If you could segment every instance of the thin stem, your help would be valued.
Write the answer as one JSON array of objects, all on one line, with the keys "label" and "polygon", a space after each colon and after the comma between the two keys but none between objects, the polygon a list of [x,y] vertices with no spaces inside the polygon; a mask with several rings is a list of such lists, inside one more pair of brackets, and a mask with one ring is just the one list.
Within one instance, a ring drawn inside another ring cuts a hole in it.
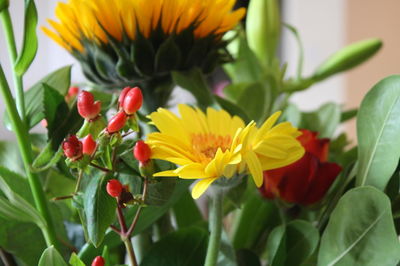
[{"label": "thin stem", "polygon": [[131,241],[130,236],[131,235],[126,234],[127,232],[127,228],[123,214],[121,206],[118,203],[117,208],[117,217],[121,227],[121,233],[120,231],[121,238],[124,243],[130,259],[131,263],[133,266],[137,266],[136,256],[135,255]]},{"label": "thin stem", "polygon": [[136,259],[135,253],[134,252],[132,243],[130,238],[126,238],[124,241],[125,246],[128,253],[128,255],[131,261],[132,266],[136,266],[138,265]]},{"label": "thin stem", "polygon": [[52,201],[56,201],[61,200],[69,199],[73,198],[73,195],[68,195],[64,196],[56,197],[52,198]]},{"label": "thin stem", "polygon": [[15,39],[13,29],[13,27],[9,11],[7,8],[0,13],[0,17],[5,35],[8,49],[13,76],[14,86],[16,94],[16,102],[19,115],[23,123],[25,124],[26,120],[25,108],[25,104],[22,77],[15,73],[14,68],[17,58],[17,52]]},{"label": "thin stem", "polygon": [[14,259],[12,255],[8,253],[4,250],[1,247],[0,250],[0,256],[1,260],[5,266],[17,266],[17,264]]},{"label": "thin stem", "polygon": [[[129,237],[132,233],[138,221],[142,208],[142,206],[139,206],[134,218],[134,219],[127,233],[127,234]],[[144,180],[144,184],[143,188],[142,199],[141,197],[143,204],[147,195],[148,187],[148,180],[146,177]]]},{"label": "thin stem", "polygon": [[7,112],[10,117],[12,128],[16,135],[19,148],[30,187],[36,207],[46,222],[48,226],[41,228],[47,245],[49,246],[53,245],[58,249],[58,243],[56,236],[53,222],[51,218],[46,199],[41,183],[38,176],[30,171],[30,166],[33,162],[32,151],[28,133],[18,114],[18,112],[2,68],[0,63],[0,89],[3,97]]},{"label": "thin stem", "polygon": [[223,199],[223,191],[218,191],[212,199],[212,204],[210,210],[209,221],[210,235],[205,262],[204,266],[213,266],[217,265],[218,253],[219,253],[222,230],[223,207],[222,209]]},{"label": "thin stem", "polygon": [[74,194],[76,194],[79,190],[82,179],[83,174],[83,170],[81,169],[80,169],[78,174],[78,178],[77,183],[76,185]]},{"label": "thin stem", "polygon": [[93,163],[90,163],[90,167],[91,166],[100,170],[107,173],[112,172],[112,170],[98,165]]}]

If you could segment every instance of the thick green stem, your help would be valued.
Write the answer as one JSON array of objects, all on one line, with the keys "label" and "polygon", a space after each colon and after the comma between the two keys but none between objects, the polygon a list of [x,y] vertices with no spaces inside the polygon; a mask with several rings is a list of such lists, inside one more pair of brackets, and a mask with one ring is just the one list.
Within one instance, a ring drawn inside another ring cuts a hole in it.
[{"label": "thick green stem", "polygon": [[36,207],[47,223],[47,227],[41,229],[48,246],[54,245],[54,246],[58,247],[58,243],[56,240],[56,236],[53,223],[51,218],[42,186],[38,176],[30,171],[30,166],[33,161],[31,145],[29,139],[28,131],[18,115],[17,109],[5,76],[0,63],[0,89],[5,103],[6,109],[10,118],[13,130],[16,135],[18,144],[31,190]]},{"label": "thick green stem", "polygon": [[[2,24],[6,39],[10,61],[12,68],[13,69],[17,59],[17,52],[15,40],[12,23],[9,11],[8,9],[4,9],[0,14]],[[26,121],[25,104],[24,97],[23,84],[22,77],[16,74],[15,71],[12,71],[13,75],[14,86],[16,95],[17,108],[21,119],[24,125]]]},{"label": "thick green stem", "polygon": [[208,244],[207,253],[205,262],[205,266],[213,266],[217,265],[218,253],[219,253],[221,237],[222,232],[223,204],[223,191],[218,191],[212,199],[212,202],[209,213],[210,213],[209,220],[210,236]]}]

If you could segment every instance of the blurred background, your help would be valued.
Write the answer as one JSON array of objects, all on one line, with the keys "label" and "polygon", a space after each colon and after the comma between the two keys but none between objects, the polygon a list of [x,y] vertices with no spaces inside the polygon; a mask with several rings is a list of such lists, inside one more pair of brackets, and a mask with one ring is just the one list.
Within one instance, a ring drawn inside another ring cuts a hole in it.
[{"label": "blurred background", "polygon": [[[302,38],[304,49],[304,74],[310,74],[325,59],[331,54],[347,44],[364,39],[375,37],[382,38],[384,45],[382,50],[374,57],[366,63],[352,71],[334,77],[316,85],[311,89],[295,96],[293,100],[303,110],[313,110],[328,101],[334,101],[342,104],[348,109],[359,106],[362,98],[369,89],[382,78],[389,75],[398,73],[400,68],[400,36],[398,32],[400,25],[400,18],[397,14],[400,10],[400,1],[396,0],[354,0],[350,1],[342,0],[307,0],[301,1],[281,0],[282,16],[284,22],[296,27]],[[73,64],[73,82],[77,83],[85,80],[78,65],[69,54],[38,30],[39,40],[39,49],[36,59],[25,77],[24,84],[27,89],[51,71],[68,64]],[[294,75],[299,52],[296,42],[292,34],[284,29],[282,37],[281,55],[284,62],[289,62],[288,75]],[[41,0],[36,2],[39,14],[39,25],[47,25],[46,18],[54,18],[54,11],[57,1],[53,0]],[[24,1],[10,1],[12,19],[17,29],[22,29]],[[4,38],[0,38],[0,61],[6,72],[7,78],[11,81],[8,56]],[[343,129],[349,133],[351,139],[355,139],[355,124],[352,120]],[[0,126],[0,139],[13,139],[13,133]],[[17,42],[20,43],[22,37],[21,30],[17,30],[16,35]],[[0,113],[4,113],[4,104],[0,100]],[[246,5],[248,1],[239,1],[239,5]]]}]

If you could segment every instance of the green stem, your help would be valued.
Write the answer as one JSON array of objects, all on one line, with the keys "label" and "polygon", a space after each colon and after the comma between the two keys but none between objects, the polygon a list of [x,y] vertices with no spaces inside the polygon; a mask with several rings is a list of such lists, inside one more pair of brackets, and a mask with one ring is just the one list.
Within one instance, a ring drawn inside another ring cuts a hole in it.
[{"label": "green stem", "polygon": [[16,135],[18,144],[31,190],[36,207],[47,223],[47,227],[41,229],[47,245],[49,246],[53,245],[58,247],[58,241],[57,243],[54,227],[47,204],[46,198],[38,176],[30,171],[30,167],[33,161],[32,152],[28,132],[25,126],[18,115],[18,112],[2,68],[0,63],[0,88],[5,104],[8,115],[9,114],[13,130]]},{"label": "green stem", "polygon": [[219,253],[221,238],[222,231],[223,205],[223,192],[218,190],[212,199],[212,202],[209,213],[210,213],[209,220],[210,236],[208,244],[207,253],[205,262],[205,266],[213,266],[217,265],[218,253]]},{"label": "green stem", "polygon": [[14,85],[16,97],[17,108],[21,119],[24,124],[26,123],[25,103],[24,98],[23,84],[22,77],[18,75],[15,72],[13,68],[17,60],[17,52],[15,39],[13,29],[13,27],[9,11],[7,8],[0,13],[0,17],[5,35],[11,64],[13,71],[12,70],[13,76]]}]

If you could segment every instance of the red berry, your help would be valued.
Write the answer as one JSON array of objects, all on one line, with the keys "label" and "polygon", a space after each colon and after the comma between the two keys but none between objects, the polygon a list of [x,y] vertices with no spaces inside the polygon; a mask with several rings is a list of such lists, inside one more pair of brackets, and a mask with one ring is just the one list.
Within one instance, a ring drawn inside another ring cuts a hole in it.
[{"label": "red berry", "polygon": [[[138,87],[134,87],[127,91],[125,96],[123,97],[122,108],[126,114],[130,115],[134,114],[137,110],[139,110],[142,105],[143,100],[143,96],[141,91]],[[123,92],[124,92],[126,88],[125,88]]]},{"label": "red berry", "polygon": [[113,197],[117,197],[121,194],[123,187],[121,183],[116,179],[112,179],[108,181],[106,188],[108,194]]},{"label": "red berry", "polygon": [[72,135],[63,141],[62,146],[65,156],[71,159],[72,160],[77,160],[81,158],[82,156],[83,149],[82,144],[75,135]]},{"label": "red berry", "polygon": [[94,102],[94,97],[91,93],[86,91],[79,92],[77,104],[79,114],[84,118],[90,120],[95,118],[99,115],[101,108],[101,102],[99,101]]},{"label": "red berry", "polygon": [[91,266],[103,266],[105,265],[105,261],[103,257],[101,256],[97,256],[92,262]]},{"label": "red berry", "polygon": [[124,126],[127,120],[127,116],[123,111],[119,112],[113,117],[112,117],[108,123],[107,130],[108,133],[113,133],[118,131],[121,130]]},{"label": "red berry", "polygon": [[131,89],[131,87],[125,87],[121,92],[118,100],[119,104],[119,107],[122,108],[124,100],[126,95]]},{"label": "red berry", "polygon": [[95,152],[97,144],[95,140],[93,138],[91,134],[88,134],[83,140],[83,154],[91,155]]},{"label": "red berry", "polygon": [[149,146],[144,141],[140,140],[136,142],[133,152],[134,153],[134,157],[143,164],[147,162],[150,158],[151,154],[151,150]]},{"label": "red berry", "polygon": [[76,97],[76,96],[79,92],[79,87],[73,86],[71,87],[70,87],[66,96],[65,95],[65,99],[68,103],[69,102]]}]

